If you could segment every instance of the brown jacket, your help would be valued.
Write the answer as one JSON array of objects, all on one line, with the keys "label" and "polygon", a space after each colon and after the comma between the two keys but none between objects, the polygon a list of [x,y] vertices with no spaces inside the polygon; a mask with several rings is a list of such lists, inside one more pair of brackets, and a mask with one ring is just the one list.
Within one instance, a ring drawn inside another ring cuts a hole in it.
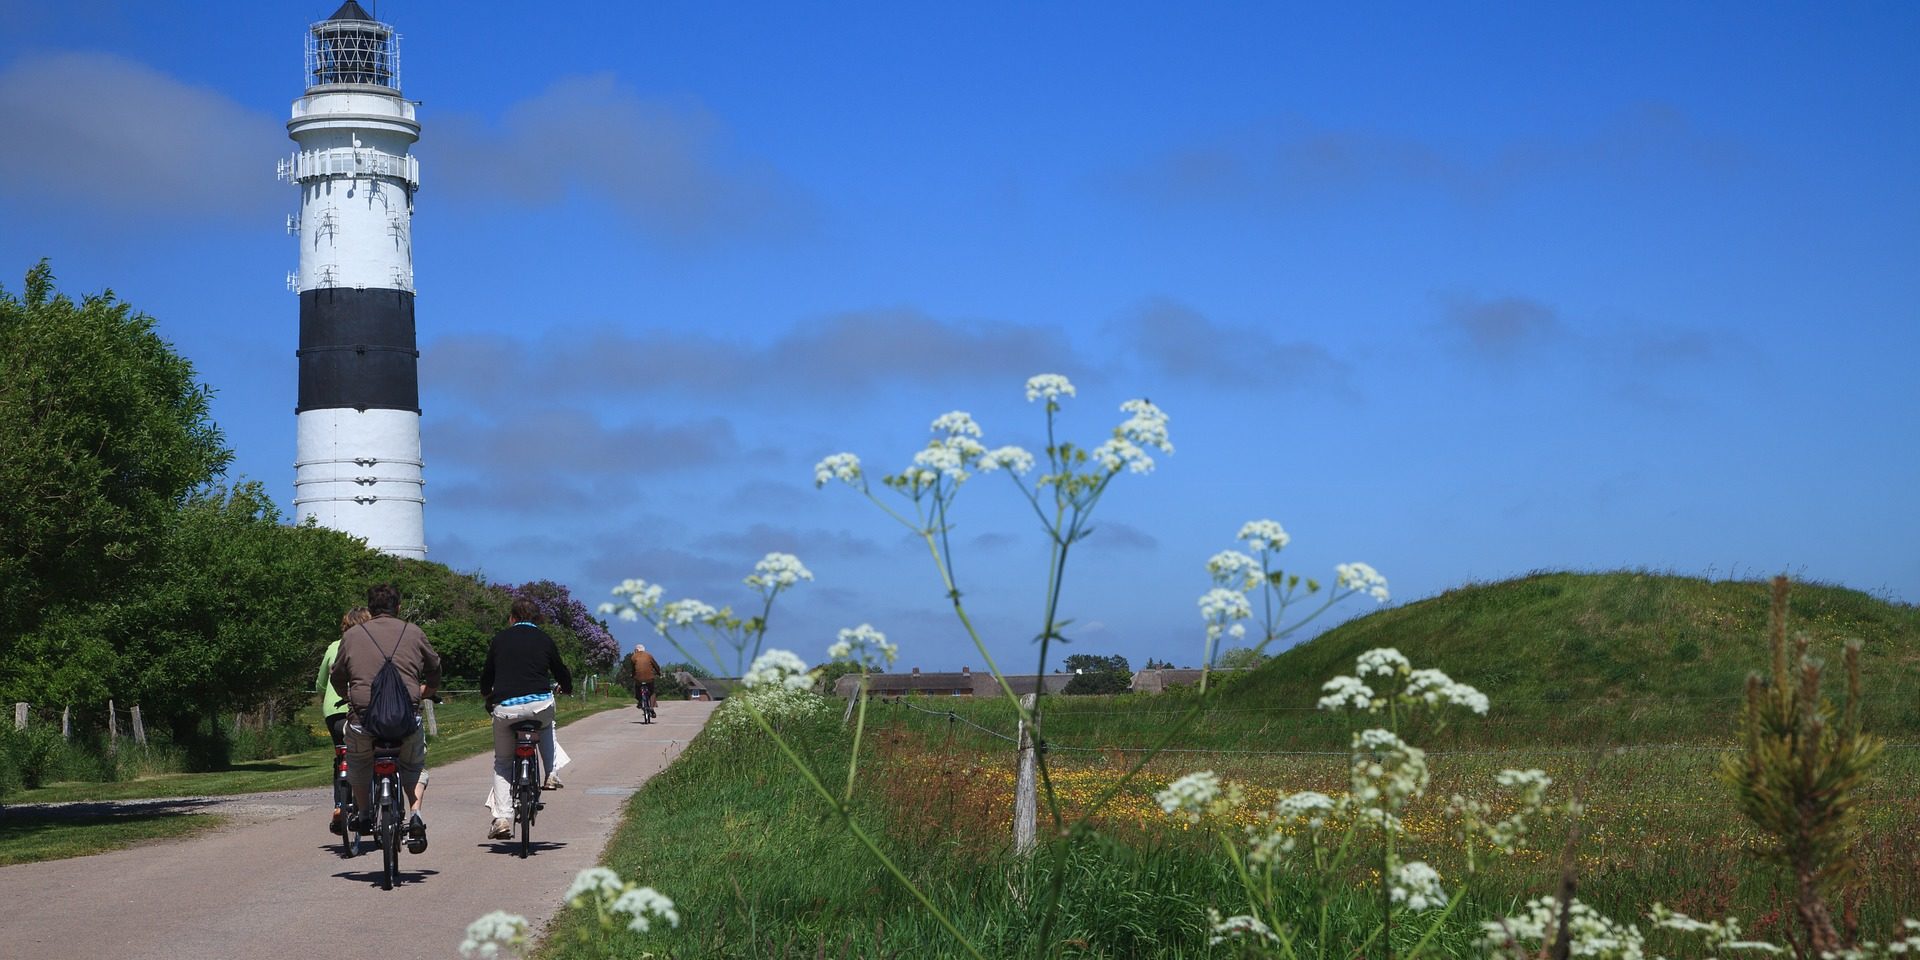
[{"label": "brown jacket", "polygon": [[441,659],[419,627],[391,616],[379,616],[365,624],[345,631],[329,678],[332,686],[348,700],[350,716],[356,719],[369,703],[371,681],[384,664],[386,655],[391,655],[398,671],[407,684],[407,690],[417,709],[422,684],[438,687],[441,677]]},{"label": "brown jacket", "polygon": [[662,676],[663,670],[650,653],[642,650],[636,650],[629,656],[633,666],[634,677],[636,682],[651,682]]}]

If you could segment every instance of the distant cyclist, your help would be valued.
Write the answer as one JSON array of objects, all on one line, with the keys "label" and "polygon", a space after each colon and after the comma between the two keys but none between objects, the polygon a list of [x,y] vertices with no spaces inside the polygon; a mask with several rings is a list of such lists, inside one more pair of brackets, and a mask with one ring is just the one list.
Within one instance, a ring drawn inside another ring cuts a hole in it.
[{"label": "distant cyclist", "polygon": [[[348,701],[332,689],[329,675],[336,660],[341,641],[336,638],[325,651],[316,682],[315,692],[322,696],[323,718],[335,748],[344,744],[344,730],[349,708]],[[342,636],[354,627],[373,618],[365,606],[353,608],[342,616],[340,626]],[[343,834],[342,811],[336,806],[332,812],[330,828],[334,834]]]},{"label": "distant cyclist", "polygon": [[401,782],[411,798],[412,814],[408,827],[408,850],[418,855],[427,848],[426,828],[421,811],[427,784],[425,738],[419,724],[419,700],[433,695],[441,679],[441,659],[419,627],[398,618],[401,596],[397,587],[382,583],[368,589],[367,606],[373,618],[344,632],[330,678],[334,690],[342,692],[349,703],[349,716],[344,728],[349,775],[363,832],[371,829],[370,781],[372,777],[373,739],[360,724],[361,713],[369,707],[372,680],[390,657],[403,680],[414,709],[412,730],[399,744],[397,760]]},{"label": "distant cyclist", "polygon": [[540,749],[550,785],[557,784],[556,746],[554,737],[555,703],[552,691],[556,683],[562,693],[572,693],[571,676],[552,638],[538,627],[539,609],[531,599],[515,599],[511,608],[512,624],[492,637],[480,679],[480,688],[493,718],[495,754],[493,784],[488,803],[492,819],[488,839],[504,839],[512,836],[513,814],[511,777],[515,739],[512,723],[530,719],[541,721],[543,728]]},{"label": "distant cyclist", "polygon": [[630,658],[633,672],[637,705],[643,711],[643,715],[650,715],[655,697],[655,681],[663,675],[664,671],[652,655],[646,651],[644,644],[637,644]]}]

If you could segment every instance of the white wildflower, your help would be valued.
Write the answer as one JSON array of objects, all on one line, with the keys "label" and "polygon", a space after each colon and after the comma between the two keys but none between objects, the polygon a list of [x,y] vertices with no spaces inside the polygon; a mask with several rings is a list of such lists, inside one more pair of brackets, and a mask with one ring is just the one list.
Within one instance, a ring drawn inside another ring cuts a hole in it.
[{"label": "white wildflower", "polygon": [[1427,668],[1410,671],[1403,696],[1430,706],[1452,705],[1465,707],[1475,713],[1484,715],[1489,707],[1488,697],[1472,686],[1454,681],[1443,672],[1436,669]]},{"label": "white wildflower", "polygon": [[1029,402],[1043,398],[1051,403],[1061,396],[1076,396],[1076,389],[1065,376],[1057,374],[1041,374],[1029,378],[1026,384],[1026,398]]},{"label": "white wildflower", "polygon": [[793,586],[802,580],[812,581],[813,575],[794,554],[770,552],[755,564],[755,572],[744,580],[747,585],[763,590],[770,587],[776,590]]},{"label": "white wildflower", "polygon": [[575,902],[590,893],[602,899],[610,899],[618,895],[625,889],[625,885],[613,870],[602,867],[591,867],[582,870],[578,873],[563,897],[564,901],[579,907]]},{"label": "white wildflower", "polygon": [[626,913],[632,918],[628,926],[633,932],[646,933],[650,928],[650,920],[654,917],[664,920],[672,927],[678,927],[681,919],[673,901],[650,887],[638,887],[624,890],[608,907],[609,911]]},{"label": "white wildflower", "polygon": [[713,607],[697,599],[687,598],[666,603],[661,609],[661,618],[658,624],[659,632],[664,633],[668,627],[688,626],[697,622],[706,622],[717,616],[719,612]]},{"label": "white wildflower", "polygon": [[1247,542],[1248,549],[1257,552],[1283,549],[1290,541],[1290,537],[1278,522],[1268,519],[1250,521],[1243,525],[1236,538]]},{"label": "white wildflower", "polygon": [[1334,802],[1326,794],[1314,791],[1302,791],[1283,796],[1276,802],[1274,811],[1276,818],[1305,821],[1310,826],[1316,828],[1324,825],[1325,815],[1334,808]]},{"label": "white wildflower", "polygon": [[1429,783],[1429,771],[1424,751],[1405,742],[1389,730],[1374,728],[1353,734],[1350,774],[1352,794],[1365,803],[1383,798],[1389,809],[1397,809],[1409,799],[1424,793]]},{"label": "white wildflower", "polygon": [[1355,677],[1341,675],[1335,677],[1323,684],[1324,695],[1318,702],[1319,709],[1334,710],[1345,708],[1370,711],[1377,708],[1374,691],[1362,681]]},{"label": "white wildflower", "polygon": [[1224,918],[1216,909],[1208,908],[1208,918],[1212,934],[1209,941],[1210,945],[1217,945],[1229,940],[1244,937],[1263,943],[1276,943],[1280,940],[1267,924],[1250,915],[1236,915]]},{"label": "white wildflower", "polygon": [[1024,474],[1032,471],[1035,461],[1033,455],[1021,447],[1015,446],[1003,446],[986,452],[980,457],[979,468],[983,473],[999,469],[1005,469],[1014,474]]},{"label": "white wildflower", "polygon": [[1405,676],[1411,673],[1411,665],[1409,660],[1395,648],[1374,648],[1361,654],[1356,660],[1356,674],[1361,677],[1376,675],[1386,677]]},{"label": "white wildflower", "polygon": [[1121,410],[1132,415],[1116,429],[1116,436],[1121,436],[1142,447],[1152,447],[1170,454],[1175,450],[1169,439],[1167,430],[1168,416],[1159,407],[1144,399],[1128,400],[1121,405]]},{"label": "white wildflower", "polygon": [[897,645],[887,642],[885,634],[865,622],[856,627],[841,629],[838,633],[838,641],[829,647],[827,652],[830,659],[851,661],[869,669],[894,663],[897,655]]},{"label": "white wildflower", "polygon": [[768,649],[755,659],[747,672],[741,679],[742,685],[750,690],[764,688],[783,687],[795,690],[806,690],[813,684],[806,665],[797,655],[789,651],[778,649]]},{"label": "white wildflower", "polygon": [[1174,781],[1166,788],[1156,794],[1155,798],[1166,813],[1197,823],[1223,799],[1222,784],[1218,776],[1211,771],[1201,771],[1188,774]]},{"label": "white wildflower", "polygon": [[498,955],[501,948],[517,949],[527,943],[531,925],[525,917],[501,911],[494,911],[479,918],[468,926],[465,938],[459,947],[461,956],[470,960],[490,960]]},{"label": "white wildflower", "polygon": [[925,476],[924,485],[931,485],[935,476],[943,476],[958,484],[968,479],[967,460],[961,449],[942,443],[936,443],[914,454],[913,462],[916,469],[907,470],[903,475],[916,475],[916,479]]},{"label": "white wildflower", "polygon": [[1154,467],[1154,461],[1141,447],[1126,438],[1116,436],[1102,443],[1091,452],[1091,456],[1100,463],[1107,472],[1116,473],[1124,467],[1133,473],[1140,474],[1150,473]]},{"label": "white wildflower", "polygon": [[1207,562],[1207,569],[1215,584],[1224,587],[1231,587],[1241,590],[1251,590],[1261,585],[1265,577],[1260,561],[1238,550],[1225,550],[1217,553]]},{"label": "white wildflower", "polygon": [[[1570,955],[1585,960],[1644,960],[1644,937],[1636,926],[1614,922],[1574,898],[1567,905]],[[1483,922],[1484,945],[1494,951],[1506,954],[1524,952],[1530,955],[1557,935],[1559,924],[1558,904],[1554,897],[1539,897],[1527,903],[1523,910],[1502,920]]]},{"label": "white wildflower", "polygon": [[1444,905],[1447,897],[1440,884],[1440,877],[1437,871],[1425,862],[1413,861],[1401,865],[1394,873],[1390,888],[1391,902],[1409,911],[1420,912]]},{"label": "white wildflower", "polygon": [[949,436],[963,436],[977,438],[982,435],[981,429],[968,412],[961,411],[951,411],[936,418],[931,425],[931,432],[943,433]]},{"label": "white wildflower", "polygon": [[1368,564],[1359,562],[1336,565],[1336,582],[1338,586],[1366,593],[1378,602],[1385,603],[1389,598],[1388,585],[1386,579]]},{"label": "white wildflower", "polygon": [[862,476],[862,468],[860,458],[853,453],[845,452],[831,455],[819,461],[814,468],[817,489],[831,480],[837,479],[851,486],[857,486]]}]

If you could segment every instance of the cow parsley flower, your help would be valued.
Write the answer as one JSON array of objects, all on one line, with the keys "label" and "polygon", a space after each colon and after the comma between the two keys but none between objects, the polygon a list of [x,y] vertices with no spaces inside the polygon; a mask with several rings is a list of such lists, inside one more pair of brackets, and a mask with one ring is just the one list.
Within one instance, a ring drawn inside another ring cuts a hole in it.
[{"label": "cow parsley flower", "polygon": [[1290,541],[1290,537],[1278,522],[1268,519],[1248,521],[1239,531],[1237,538],[1247,542],[1248,549],[1256,552],[1283,549]]},{"label": "cow parsley flower", "polygon": [[627,888],[616,897],[607,909],[612,912],[626,913],[632,918],[627,927],[634,932],[645,933],[650,929],[652,918],[656,917],[667,922],[669,926],[677,928],[681,919],[673,901],[650,887]]},{"label": "cow parsley flower", "polygon": [[1409,911],[1419,912],[1445,905],[1447,897],[1440,885],[1440,876],[1434,868],[1422,861],[1412,861],[1401,865],[1394,872],[1390,887],[1391,901]]},{"label": "cow parsley flower", "polygon": [[741,679],[742,685],[750,690],[782,687],[793,690],[805,690],[811,687],[812,679],[808,672],[806,664],[796,655],[789,651],[777,649],[768,649],[755,659],[747,672]]},{"label": "cow parsley flower", "polygon": [[1042,374],[1030,377],[1026,383],[1026,399],[1030,402],[1043,398],[1051,403],[1063,395],[1071,397],[1076,395],[1076,389],[1065,376],[1057,374]]},{"label": "cow parsley flower", "polygon": [[1220,815],[1243,802],[1244,794],[1238,784],[1224,784],[1211,770],[1186,774],[1155,795],[1155,799],[1168,814],[1196,824],[1209,815]]},{"label": "cow parsley flower", "polygon": [[913,460],[916,469],[907,472],[917,474],[917,478],[926,478],[923,483],[931,484],[935,476],[943,476],[957,484],[968,480],[967,460],[962,449],[943,443],[935,443],[915,454]]},{"label": "cow parsley flower", "polygon": [[[1644,960],[1644,937],[1635,925],[1615,923],[1576,898],[1567,904],[1570,955],[1585,960]],[[1557,898],[1544,896],[1528,902],[1521,911],[1502,920],[1482,922],[1483,945],[1498,953],[1533,955],[1536,949],[1555,938],[1560,925]]]},{"label": "cow parsley flower", "polygon": [[458,946],[461,956],[470,960],[491,960],[499,955],[501,948],[518,949],[527,943],[531,926],[525,917],[501,911],[494,911],[479,918],[467,927],[465,940]]},{"label": "cow parsley flower", "polygon": [[706,622],[716,617],[720,611],[701,601],[691,597],[666,603],[660,609],[660,618],[656,625],[658,632],[664,634],[669,627],[679,627],[688,626],[698,622]]},{"label": "cow parsley flower", "polygon": [[1231,939],[1248,938],[1261,943],[1279,943],[1279,938],[1268,925],[1251,915],[1238,915],[1223,917],[1216,909],[1208,908],[1208,917],[1211,933],[1209,945],[1218,945]]},{"label": "cow parsley flower", "polygon": [[812,581],[813,575],[794,554],[770,552],[755,564],[755,572],[743,580],[747,585],[763,591],[770,588],[776,590],[794,586],[801,580]]},{"label": "cow parsley flower", "polygon": [[1338,586],[1366,593],[1378,602],[1385,603],[1390,597],[1386,579],[1369,565],[1361,562],[1336,565],[1336,582]]},{"label": "cow parsley flower", "polygon": [[1140,474],[1150,473],[1154,467],[1154,461],[1141,447],[1126,438],[1116,436],[1105,441],[1091,451],[1091,455],[1108,473],[1116,473],[1124,467],[1133,473]]},{"label": "cow parsley flower", "polygon": [[1353,753],[1350,764],[1351,793],[1357,802],[1368,803],[1383,799],[1389,809],[1398,809],[1409,799],[1423,794],[1429,784],[1430,776],[1425,751],[1406,743],[1390,730],[1375,728],[1354,733],[1352,740]]},{"label": "cow parsley flower", "polygon": [[1477,714],[1484,715],[1489,708],[1489,701],[1485,694],[1472,686],[1454,681],[1445,673],[1436,669],[1427,668],[1410,671],[1403,696],[1429,706],[1450,705],[1465,707]]},{"label": "cow parsley flower", "polygon": [[1207,569],[1215,584],[1222,587],[1231,587],[1243,591],[1255,589],[1264,581],[1265,575],[1260,562],[1247,554],[1234,550],[1225,550],[1217,553],[1207,562]]},{"label": "cow parsley flower", "polygon": [[617,896],[627,888],[614,870],[602,867],[591,867],[582,870],[577,874],[562,899],[575,907],[580,907],[586,894],[593,894],[602,899],[610,899]]},{"label": "cow parsley flower", "polygon": [[1217,640],[1224,632],[1237,637],[1245,635],[1244,626],[1237,633],[1231,629],[1241,625],[1236,622],[1251,617],[1252,611],[1247,596],[1239,591],[1215,586],[1199,598],[1198,603],[1202,617],[1206,624],[1207,637],[1211,640]]},{"label": "cow parsley flower", "polygon": [[1033,469],[1035,460],[1032,454],[1019,446],[1003,446],[986,452],[979,458],[979,468],[982,473],[990,472],[996,469],[1005,469],[1014,474],[1025,474]]},{"label": "cow parsley flower", "polygon": [[827,652],[830,659],[852,661],[868,669],[894,663],[897,653],[897,646],[888,642],[884,633],[863,622],[858,627],[841,629],[838,633],[838,641],[829,647]]},{"label": "cow parsley flower", "polygon": [[822,487],[830,480],[836,479],[851,486],[858,486],[862,476],[862,466],[859,456],[849,452],[834,454],[820,460],[814,468],[817,488]]},{"label": "cow parsley flower", "polygon": [[1170,454],[1175,450],[1169,439],[1167,425],[1169,418],[1165,412],[1145,399],[1128,400],[1121,405],[1121,410],[1132,415],[1116,428],[1115,434],[1143,447],[1153,447]]},{"label": "cow parsley flower", "polygon": [[1356,674],[1361,677],[1376,675],[1385,677],[1404,676],[1411,672],[1411,665],[1409,660],[1395,648],[1375,648],[1362,653],[1356,660]]},{"label": "cow parsley flower", "polygon": [[930,428],[932,432],[945,434],[950,437],[961,436],[979,438],[982,434],[981,429],[968,412],[962,411],[951,411],[936,418],[932,423]]},{"label": "cow parsley flower", "polygon": [[1381,704],[1376,699],[1374,691],[1358,678],[1341,675],[1333,678],[1323,684],[1324,695],[1318,702],[1318,709],[1335,710],[1344,708],[1373,711]]}]

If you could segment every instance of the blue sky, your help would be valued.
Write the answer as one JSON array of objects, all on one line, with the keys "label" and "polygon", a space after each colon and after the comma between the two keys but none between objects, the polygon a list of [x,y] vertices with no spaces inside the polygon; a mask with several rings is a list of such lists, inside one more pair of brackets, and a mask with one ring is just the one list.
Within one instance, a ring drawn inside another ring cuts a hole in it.
[{"label": "blue sky", "polygon": [[[817,574],[776,614],[771,641],[817,658],[839,627],[871,621],[924,670],[982,665],[956,628],[923,550],[847,489],[813,490],[812,463],[847,449],[881,470],[904,466],[938,413],[970,410],[995,444],[1041,445],[1042,419],[1021,391],[1029,374],[1060,371],[1081,388],[1062,416],[1066,435],[1097,443],[1138,395],[1168,410],[1176,451],[1150,476],[1120,478],[1069,572],[1065,603],[1077,651],[1198,661],[1203,563],[1249,519],[1271,516],[1293,533],[1285,564],[1310,575],[1363,559],[1387,574],[1397,603],[1534,570],[1639,568],[1723,577],[1788,573],[1920,601],[1916,357],[1920,322],[1920,8],[1904,4],[1642,4],[1317,7],[1195,4],[463,5],[388,0],[377,11],[403,33],[403,90],[421,103],[423,180],[415,232],[430,556],[502,580],[558,578],[591,602],[625,576],[718,604],[749,602],[740,580],[766,550],[796,552]],[[112,289],[148,313],[218,391],[214,410],[237,454],[234,470],[291,501],[297,309],[283,282],[297,255],[282,227],[295,195],[274,177],[288,103],[301,93],[301,37],[334,3],[0,3],[0,276],[10,288],[42,256],[72,293]],[[1005,479],[978,477],[962,492],[957,537],[961,583],[998,657],[1030,670],[1046,544]]]}]

